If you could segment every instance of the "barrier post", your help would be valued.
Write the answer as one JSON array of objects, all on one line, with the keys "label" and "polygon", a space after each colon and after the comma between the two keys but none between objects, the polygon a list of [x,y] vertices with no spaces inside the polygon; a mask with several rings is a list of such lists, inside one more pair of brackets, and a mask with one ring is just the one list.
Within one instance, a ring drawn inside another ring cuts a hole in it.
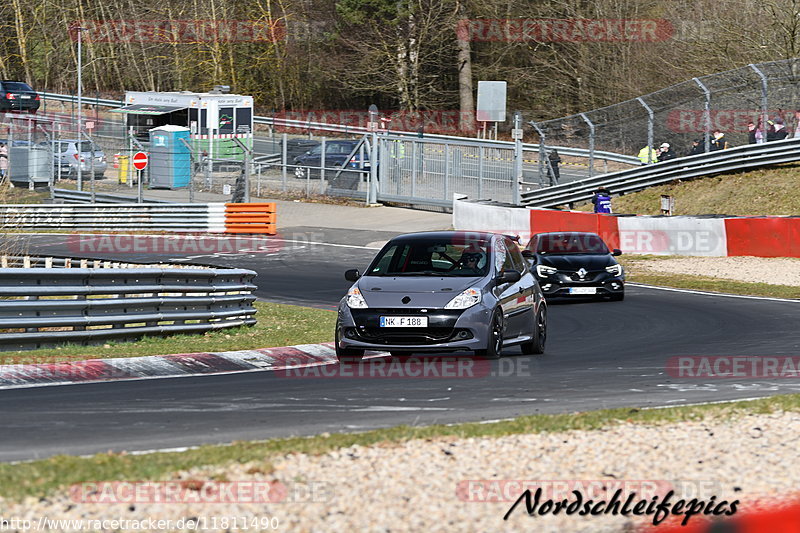
[{"label": "barrier post", "polygon": [[648,114],[648,135],[647,146],[648,150],[647,159],[648,164],[653,163],[652,159],[653,145],[653,140],[654,114],[652,109],[646,103],[640,96],[637,100],[644,108]]}]

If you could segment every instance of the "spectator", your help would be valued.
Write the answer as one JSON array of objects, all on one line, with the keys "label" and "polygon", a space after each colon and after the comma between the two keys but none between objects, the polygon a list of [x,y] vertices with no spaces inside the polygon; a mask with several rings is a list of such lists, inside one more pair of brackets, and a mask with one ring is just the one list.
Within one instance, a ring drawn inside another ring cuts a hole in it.
[{"label": "spectator", "polygon": [[713,131],[713,137],[710,143],[710,151],[714,151],[723,150],[727,149],[729,146],[724,133],[717,129]]},{"label": "spectator", "polygon": [[561,159],[557,151],[558,150],[553,149],[549,154],[548,158],[549,162],[549,166],[548,173],[553,184],[558,184],[560,180],[560,174],[559,165],[562,160]]},{"label": "spectator", "polygon": [[658,154],[652,147],[646,146],[640,150],[637,156],[643,166],[648,164],[657,162],[657,158]]},{"label": "spectator", "polygon": [[8,150],[7,146],[5,142],[0,142],[0,182],[4,181],[7,173],[9,160],[8,159]]},{"label": "spectator", "polygon": [[751,121],[747,123],[748,133],[748,144],[758,144],[756,125]]},{"label": "spectator", "polygon": [[784,122],[781,117],[777,117],[771,122],[773,126],[767,135],[767,141],[773,141],[782,140],[786,138],[788,134],[784,126]]},{"label": "spectator", "polygon": [[687,154],[687,156],[697,155],[705,153],[704,139],[696,139],[692,141],[692,146],[690,150]]},{"label": "spectator", "polygon": [[670,148],[670,144],[666,143],[661,143],[658,156],[658,161],[661,162],[667,161],[675,158],[676,156],[675,152]]},{"label": "spectator", "polygon": [[796,128],[794,134],[794,138],[800,138],[800,109],[799,109],[794,112],[796,123]]},{"label": "spectator", "polygon": [[611,202],[611,193],[606,187],[602,186],[595,191],[591,201],[594,206],[594,213],[605,213],[609,214],[612,213]]}]

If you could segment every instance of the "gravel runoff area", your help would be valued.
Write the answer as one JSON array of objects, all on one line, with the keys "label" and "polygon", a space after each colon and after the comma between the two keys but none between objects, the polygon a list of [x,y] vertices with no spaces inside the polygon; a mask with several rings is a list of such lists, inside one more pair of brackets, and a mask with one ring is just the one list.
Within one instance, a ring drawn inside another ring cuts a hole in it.
[{"label": "gravel runoff area", "polygon": [[[800,437],[800,412],[780,412],[766,415],[748,415],[656,425],[621,424],[594,431],[575,431],[486,438],[413,440],[406,443],[348,447],[318,456],[291,454],[273,461],[274,471],[257,462],[225,467],[202,467],[172,476],[188,499],[226,483],[238,483],[239,488],[258,483],[287,489],[270,493],[289,495],[280,503],[129,503],[123,491],[82,487],[83,492],[61,493],[47,499],[30,498],[20,503],[0,502],[4,518],[29,519],[138,520],[157,519],[172,520],[172,530],[180,519],[205,520],[206,530],[222,531],[233,526],[233,518],[261,521],[277,520],[277,531],[323,532],[342,531],[395,532],[509,531],[574,532],[632,531],[634,527],[652,525],[652,515],[643,517],[558,515],[528,516],[522,502],[505,522],[502,518],[522,491],[516,481],[545,489],[542,499],[571,497],[570,490],[581,490],[586,498],[609,500],[617,486],[637,493],[637,499],[649,500],[674,488],[677,498],[720,502],[739,500],[738,514],[765,503],[784,501],[800,484],[800,469],[796,468],[797,442]],[[125,503],[77,502],[93,496],[108,501],[118,493]],[[231,520],[226,526],[218,521],[226,517]]]},{"label": "gravel runoff area", "polygon": [[644,272],[697,275],[748,282],[756,282],[779,285],[800,286],[800,258],[767,258],[744,256],[746,257],[685,257],[650,260],[632,260],[632,265],[638,270]]}]

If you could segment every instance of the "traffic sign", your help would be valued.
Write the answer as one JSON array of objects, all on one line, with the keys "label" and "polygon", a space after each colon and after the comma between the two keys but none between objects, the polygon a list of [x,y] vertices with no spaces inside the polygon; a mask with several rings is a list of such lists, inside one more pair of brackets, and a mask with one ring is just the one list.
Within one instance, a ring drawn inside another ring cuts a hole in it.
[{"label": "traffic sign", "polygon": [[146,168],[148,164],[148,157],[147,153],[143,152],[137,152],[133,157],[133,164],[134,168],[138,170],[142,170]]}]

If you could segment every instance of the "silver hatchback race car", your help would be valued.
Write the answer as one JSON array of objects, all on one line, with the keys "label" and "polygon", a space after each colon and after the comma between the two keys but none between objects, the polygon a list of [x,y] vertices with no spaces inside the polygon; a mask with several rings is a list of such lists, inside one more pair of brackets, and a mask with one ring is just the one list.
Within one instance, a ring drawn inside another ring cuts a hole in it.
[{"label": "silver hatchback race car", "polygon": [[394,238],[383,247],[362,275],[357,269],[345,272],[346,280],[355,282],[339,304],[335,333],[336,354],[340,361],[360,360],[366,350],[390,351],[394,356],[416,352],[442,352],[466,350],[491,359],[499,358],[504,347],[519,345],[525,354],[543,353],[546,339],[547,309],[541,290],[518,246],[511,237],[500,234],[450,231],[406,234]]}]

